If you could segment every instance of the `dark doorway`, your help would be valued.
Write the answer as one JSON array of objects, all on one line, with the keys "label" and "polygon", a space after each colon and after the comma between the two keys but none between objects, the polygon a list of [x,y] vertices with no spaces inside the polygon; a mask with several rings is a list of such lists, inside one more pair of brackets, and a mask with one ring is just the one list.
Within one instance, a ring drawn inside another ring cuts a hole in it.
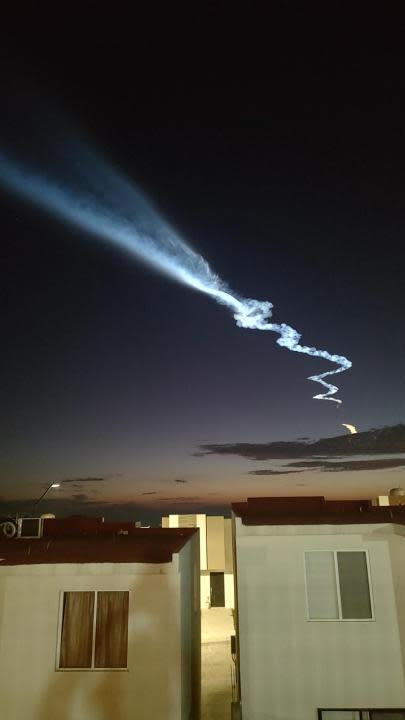
[{"label": "dark doorway", "polygon": [[210,593],[211,607],[225,607],[225,601],[224,578],[224,572],[210,572]]}]

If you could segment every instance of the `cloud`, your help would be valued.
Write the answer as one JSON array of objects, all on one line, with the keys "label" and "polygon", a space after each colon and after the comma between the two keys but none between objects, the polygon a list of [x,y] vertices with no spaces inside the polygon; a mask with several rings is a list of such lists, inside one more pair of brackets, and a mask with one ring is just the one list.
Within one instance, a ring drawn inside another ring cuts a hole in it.
[{"label": "cloud", "polygon": [[146,492],[142,492],[141,494],[142,496],[149,495],[155,495],[157,494],[156,491],[150,491]]},{"label": "cloud", "polygon": [[72,494],[72,499],[76,501],[76,502],[80,502],[82,503],[90,501],[90,499],[88,495],[82,493]]},{"label": "cloud", "polygon": [[106,478],[102,477],[86,477],[82,478],[78,477],[79,478],[71,478],[62,480],[62,484],[72,483],[76,484],[80,484],[90,482],[105,482]]},{"label": "cloud", "polygon": [[192,496],[189,497],[185,496],[181,496],[179,497],[170,497],[158,498],[158,502],[169,502],[174,504],[179,503],[200,503],[205,502],[204,498]]},{"label": "cloud", "polygon": [[399,459],[395,458],[391,459],[358,460],[336,462],[308,461],[289,463],[287,467],[293,467],[311,469],[321,469],[327,472],[357,471],[368,470],[386,469],[400,467],[405,467],[405,458]]},{"label": "cloud", "polygon": [[175,478],[174,481],[175,483],[184,484],[189,482],[185,479],[179,478]]},{"label": "cloud", "polygon": [[403,453],[405,449],[405,425],[399,425],[366,431],[351,435],[346,434],[330,438],[324,438],[313,442],[304,440],[290,441],[280,441],[265,443],[255,443],[241,442],[229,444],[203,444],[194,455],[199,458],[206,455],[235,455],[252,460],[262,461],[274,459],[288,459],[320,456],[329,457],[333,456],[338,457],[356,455],[373,455]]},{"label": "cloud", "polygon": [[293,474],[303,472],[303,470],[287,470],[283,471],[283,470],[262,469],[260,470],[252,470],[247,473],[251,475],[262,476],[279,476]]}]

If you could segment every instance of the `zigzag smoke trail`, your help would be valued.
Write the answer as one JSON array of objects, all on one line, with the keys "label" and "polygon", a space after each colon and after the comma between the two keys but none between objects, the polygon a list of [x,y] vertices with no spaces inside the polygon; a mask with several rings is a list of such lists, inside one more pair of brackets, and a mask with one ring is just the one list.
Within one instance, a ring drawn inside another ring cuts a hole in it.
[{"label": "zigzag smoke trail", "polygon": [[6,188],[105,241],[111,242],[174,279],[211,296],[216,302],[231,309],[237,326],[253,330],[270,331],[280,335],[276,343],[292,351],[324,359],[336,364],[337,368],[307,378],[324,386],[325,391],[314,396],[314,399],[329,400],[341,405],[342,400],[332,397],[339,389],[325,379],[348,369],[353,365],[346,357],[300,344],[301,335],[289,325],[270,322],[273,306],[271,302],[241,297],[230,290],[218,275],[213,272],[205,259],[186,244],[137,189],[83,143],[76,140],[65,141],[62,150],[60,145],[51,151],[47,148],[46,173],[34,166],[27,170],[24,164],[0,152],[0,183]]}]

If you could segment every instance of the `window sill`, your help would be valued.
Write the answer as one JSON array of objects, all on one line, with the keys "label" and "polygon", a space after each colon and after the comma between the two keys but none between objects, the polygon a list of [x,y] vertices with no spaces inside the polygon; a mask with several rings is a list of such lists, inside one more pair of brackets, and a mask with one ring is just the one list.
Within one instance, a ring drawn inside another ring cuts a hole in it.
[{"label": "window sill", "polygon": [[341,623],[351,623],[355,622],[360,623],[369,623],[376,622],[376,618],[318,618],[320,619],[314,618],[306,618],[306,622],[324,622],[328,623],[332,622]]},{"label": "window sill", "polygon": [[55,672],[59,672],[63,673],[66,672],[84,672],[88,673],[101,672],[129,672],[129,668],[55,668]]}]

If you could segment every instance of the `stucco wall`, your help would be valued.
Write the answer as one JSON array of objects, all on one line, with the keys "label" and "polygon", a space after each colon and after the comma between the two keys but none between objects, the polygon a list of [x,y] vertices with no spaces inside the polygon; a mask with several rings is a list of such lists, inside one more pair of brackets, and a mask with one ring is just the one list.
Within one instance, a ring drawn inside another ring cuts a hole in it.
[{"label": "stucco wall", "polygon": [[[172,564],[157,565],[101,564],[22,566],[0,568],[0,681],[1,715],[10,720],[48,720],[53,717],[62,720],[104,720],[108,717],[117,720],[148,720],[152,718],[177,720],[181,717],[180,576],[178,570],[178,556],[174,555]],[[128,671],[55,671],[60,600],[63,590],[129,590]]]},{"label": "stucco wall", "polygon": [[402,662],[405,670],[405,528],[402,526],[394,526],[394,532],[389,538],[389,543],[392,573],[394,586],[394,590],[397,613],[399,634],[401,644]]},{"label": "stucco wall", "polygon": [[225,567],[225,544],[224,521],[224,517],[220,516],[206,516],[207,536],[207,566],[210,571],[224,571]]},{"label": "stucco wall", "polygon": [[[236,532],[241,685],[243,720],[316,720],[317,707],[397,707],[405,705],[405,687],[388,540],[393,526],[367,526],[245,527],[236,519]],[[307,621],[304,563],[303,551],[322,550],[368,550],[369,556],[375,621]],[[405,560],[405,538],[401,538],[403,548],[397,550]]]},{"label": "stucco wall", "polygon": [[207,570],[207,539],[206,516],[205,514],[200,514],[184,516],[180,516],[177,514],[171,514],[166,518],[162,518],[162,527],[180,527],[180,518],[184,524],[184,518],[192,518],[193,522],[188,526],[199,527],[200,557],[200,566],[201,570]]},{"label": "stucco wall", "polygon": [[179,555],[180,581],[180,593],[181,597],[180,608],[181,636],[181,720],[198,720],[200,716],[201,692],[201,624],[200,601],[200,572],[199,563],[200,549],[198,536],[194,536],[182,549]]},{"label": "stucco wall", "polygon": [[208,609],[210,606],[210,576],[209,572],[207,573],[201,574],[200,581],[200,591],[201,605],[201,609]]},{"label": "stucco wall", "polygon": [[225,607],[230,609],[234,608],[234,581],[233,574],[229,573],[225,573],[224,577],[225,595]]},{"label": "stucco wall", "polygon": [[224,532],[225,554],[225,572],[229,574],[233,574],[233,560],[232,537],[232,522],[230,518],[224,518]]}]

